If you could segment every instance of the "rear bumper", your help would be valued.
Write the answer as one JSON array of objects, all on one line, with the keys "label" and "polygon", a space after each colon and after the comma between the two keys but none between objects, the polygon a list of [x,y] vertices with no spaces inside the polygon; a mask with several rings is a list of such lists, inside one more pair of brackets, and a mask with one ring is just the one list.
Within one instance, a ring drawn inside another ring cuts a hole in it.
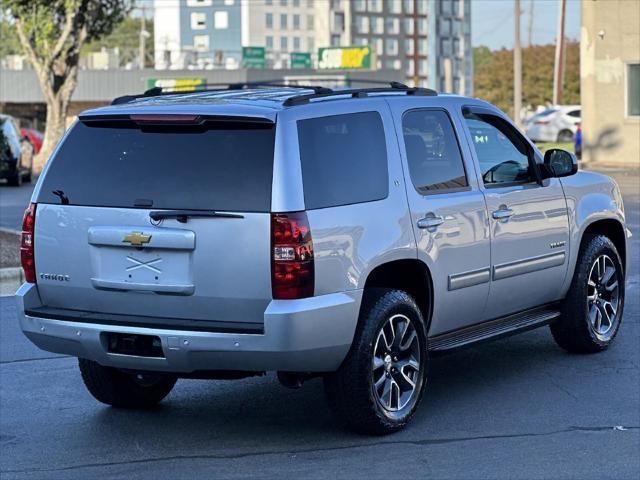
[{"label": "rear bumper", "polygon": [[[19,320],[23,332],[35,345],[44,350],[93,360],[105,366],[132,369],[188,373],[201,370],[229,370],[317,372],[335,371],[344,359],[351,345],[356,327],[362,294],[362,290],[331,294],[298,300],[273,300],[264,312],[264,333],[256,334],[206,332],[77,322],[26,315],[25,311],[39,307],[40,302],[37,287],[31,284],[23,284],[16,294]],[[161,339],[164,357],[147,357],[109,353],[102,339],[103,332],[155,335]]]}]

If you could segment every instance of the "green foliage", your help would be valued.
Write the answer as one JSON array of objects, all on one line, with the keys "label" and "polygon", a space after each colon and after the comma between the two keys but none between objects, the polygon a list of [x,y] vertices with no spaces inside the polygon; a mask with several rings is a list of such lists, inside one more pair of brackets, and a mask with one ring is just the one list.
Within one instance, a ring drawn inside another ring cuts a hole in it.
[{"label": "green foliage", "polygon": [[0,58],[4,58],[8,55],[21,54],[21,49],[19,40],[12,25],[5,19],[0,19]]},{"label": "green foliage", "polygon": [[[136,59],[139,53],[140,27],[140,18],[126,17],[110,34],[86,44],[81,51],[81,55],[83,56],[91,52],[99,51],[103,48],[112,49],[117,47],[120,52],[120,63],[123,65]],[[153,60],[153,32],[154,26],[152,20],[146,19],[145,25],[145,29],[150,35],[146,42],[146,51],[145,53],[147,65],[152,64]]]},{"label": "green foliage", "polygon": [[[66,57],[70,54],[76,53],[83,43],[98,39],[110,33],[123,19],[131,8],[130,0],[3,0],[3,5],[14,25],[22,30],[24,37],[22,43],[25,50],[30,48],[36,60],[47,62],[48,60],[55,61],[60,57]],[[60,45],[61,39],[65,44]]]},{"label": "green foliage", "polygon": [[[474,94],[478,97],[493,103],[507,113],[512,116],[513,92],[513,51],[504,49],[492,52],[485,46],[473,48],[474,62]],[[551,103],[553,98],[553,76],[555,49],[554,45],[536,46],[527,47],[522,49],[523,67],[523,105],[537,106]],[[563,104],[580,104],[579,43],[569,41],[566,45],[566,55]]]}]

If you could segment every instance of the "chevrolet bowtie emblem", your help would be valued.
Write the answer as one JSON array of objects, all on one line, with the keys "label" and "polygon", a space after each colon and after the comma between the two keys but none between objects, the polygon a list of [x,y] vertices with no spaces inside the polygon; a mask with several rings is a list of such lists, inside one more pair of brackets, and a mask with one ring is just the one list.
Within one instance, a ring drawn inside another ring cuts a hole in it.
[{"label": "chevrolet bowtie emblem", "polygon": [[123,242],[129,243],[133,246],[141,246],[150,242],[152,235],[147,235],[140,232],[136,232],[134,231],[124,236]]}]

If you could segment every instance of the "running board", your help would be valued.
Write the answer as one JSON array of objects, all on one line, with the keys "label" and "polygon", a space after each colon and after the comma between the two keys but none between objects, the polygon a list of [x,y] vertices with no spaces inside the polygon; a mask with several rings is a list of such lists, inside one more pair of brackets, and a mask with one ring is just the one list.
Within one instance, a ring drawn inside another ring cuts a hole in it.
[{"label": "running board", "polygon": [[487,341],[509,336],[549,324],[560,316],[560,312],[550,307],[546,307],[530,310],[474,325],[458,330],[442,334],[429,338],[429,351],[433,353],[441,353]]}]

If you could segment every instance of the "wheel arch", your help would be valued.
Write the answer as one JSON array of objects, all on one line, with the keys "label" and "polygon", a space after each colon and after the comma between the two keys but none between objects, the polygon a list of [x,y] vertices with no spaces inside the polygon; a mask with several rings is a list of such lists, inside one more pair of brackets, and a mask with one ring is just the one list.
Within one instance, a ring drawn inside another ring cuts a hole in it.
[{"label": "wheel arch", "polygon": [[627,254],[626,235],[624,226],[619,220],[611,218],[605,218],[603,219],[596,220],[587,225],[582,234],[580,241],[580,248],[582,248],[586,238],[591,235],[603,235],[610,239],[617,249],[620,256],[624,272],[626,275],[627,261]]},{"label": "wheel arch", "polygon": [[412,296],[420,309],[426,324],[427,333],[431,323],[433,304],[433,283],[431,274],[427,265],[419,259],[413,259],[402,259],[390,261],[379,265],[369,272],[364,285],[365,293],[366,294],[367,289],[378,288],[385,288],[403,290]]}]

